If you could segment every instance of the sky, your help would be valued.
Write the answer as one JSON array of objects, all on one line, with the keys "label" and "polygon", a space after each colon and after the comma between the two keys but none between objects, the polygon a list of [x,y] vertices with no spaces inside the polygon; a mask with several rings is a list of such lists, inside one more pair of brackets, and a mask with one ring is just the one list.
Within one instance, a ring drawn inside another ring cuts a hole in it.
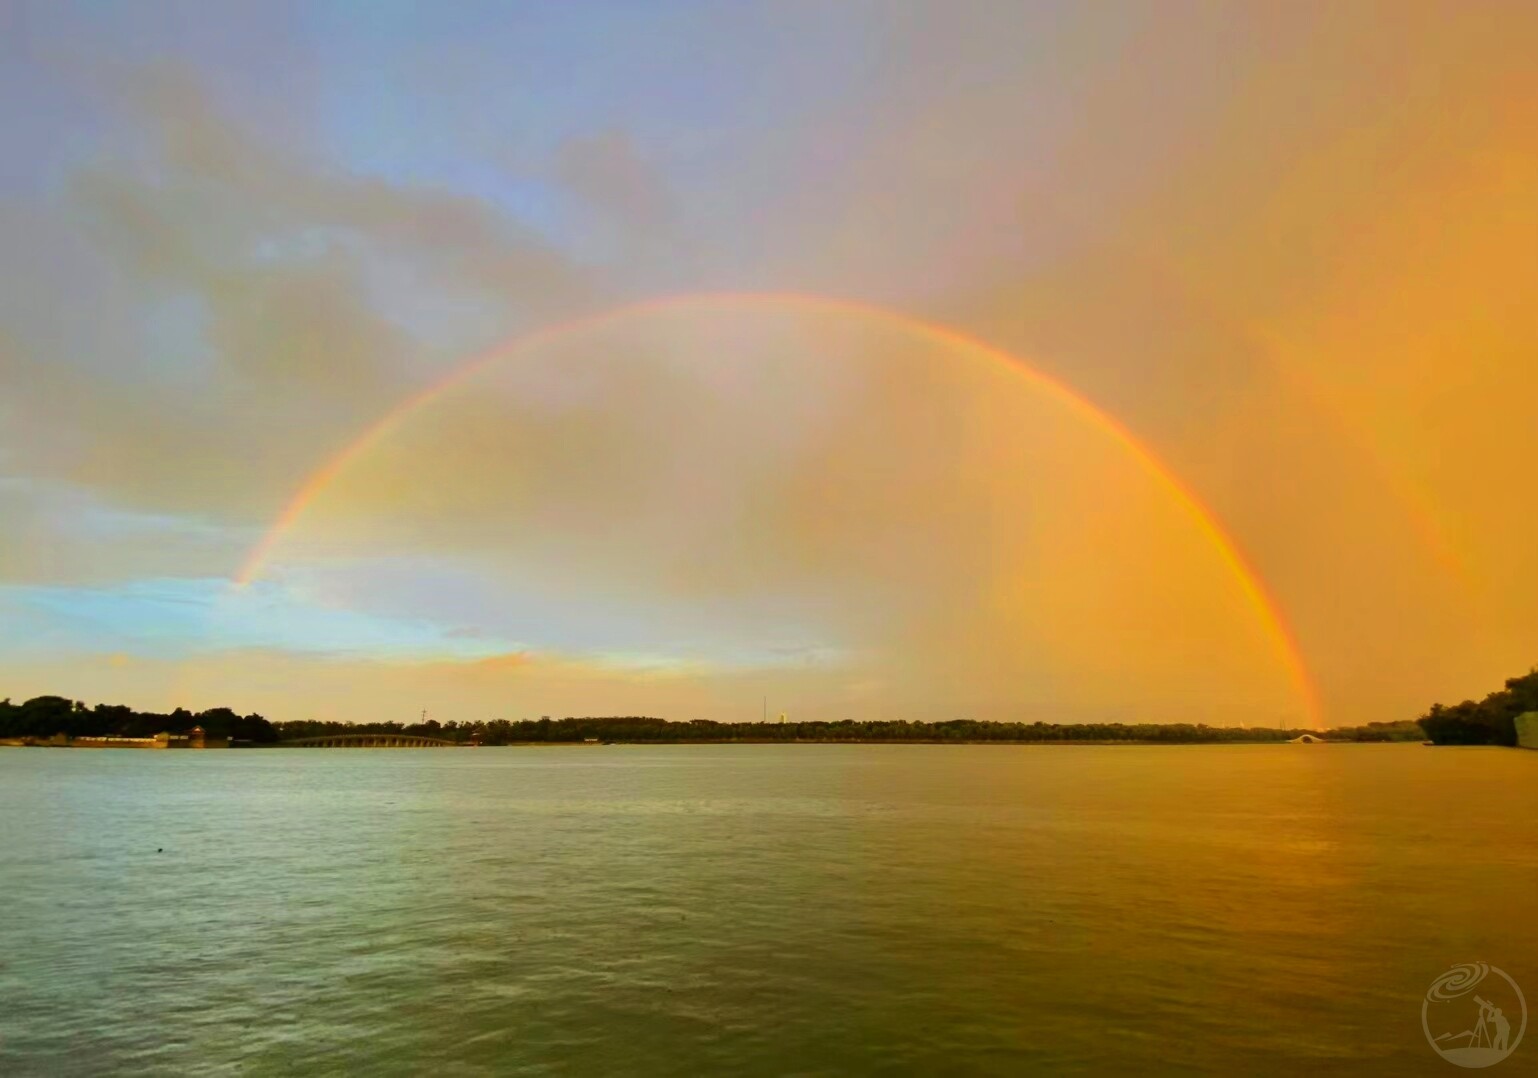
[{"label": "sky", "polygon": [[717,719],[1161,721],[1319,726],[1402,719],[1489,691],[1538,663],[1538,66],[1538,8],[1526,3],[742,3],[11,3],[0,4],[0,697],[54,694],[152,709],[228,707],[277,719],[452,720],[618,714]]}]

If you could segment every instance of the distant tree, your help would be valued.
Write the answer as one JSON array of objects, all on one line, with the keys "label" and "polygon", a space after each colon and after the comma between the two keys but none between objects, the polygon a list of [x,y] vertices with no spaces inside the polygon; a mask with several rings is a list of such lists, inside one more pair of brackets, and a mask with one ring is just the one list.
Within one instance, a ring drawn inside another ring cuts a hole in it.
[{"label": "distant tree", "polygon": [[74,735],[84,724],[77,716],[74,702],[66,698],[57,696],[43,696],[30,699],[21,705],[23,734],[44,737],[59,733]]},{"label": "distant tree", "polygon": [[45,738],[61,733],[71,736],[111,736],[148,737],[160,732],[185,733],[200,724],[209,735],[261,743],[273,743],[278,734],[266,719],[256,713],[241,717],[229,708],[215,708],[197,715],[180,708],[170,714],[137,711],[124,705],[97,704],[93,707],[58,696],[41,696],[15,706],[8,697],[0,705],[0,737],[28,737]]},{"label": "distant tree", "polygon": [[1525,676],[1508,679],[1503,690],[1493,692],[1477,703],[1469,700],[1449,708],[1437,703],[1418,721],[1427,738],[1438,744],[1489,744],[1511,746],[1516,744],[1515,718],[1528,711],[1538,710],[1538,667]]}]

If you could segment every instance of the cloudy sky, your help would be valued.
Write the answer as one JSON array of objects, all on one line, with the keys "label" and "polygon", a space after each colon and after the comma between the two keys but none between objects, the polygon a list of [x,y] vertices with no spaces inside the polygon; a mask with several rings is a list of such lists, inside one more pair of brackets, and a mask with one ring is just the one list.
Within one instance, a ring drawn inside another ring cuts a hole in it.
[{"label": "cloudy sky", "polygon": [[12,3],[0,10],[0,693],[358,720],[648,713],[679,719],[792,717],[1344,723],[1396,719],[1489,690],[1538,659],[1538,65],[1538,8],[1526,3],[602,3]]}]

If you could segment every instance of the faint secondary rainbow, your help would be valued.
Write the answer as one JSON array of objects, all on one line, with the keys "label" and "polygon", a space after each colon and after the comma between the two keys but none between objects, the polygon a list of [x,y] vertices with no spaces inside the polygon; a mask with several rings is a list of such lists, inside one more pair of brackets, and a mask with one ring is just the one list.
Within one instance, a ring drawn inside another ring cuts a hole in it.
[{"label": "faint secondary rainbow", "polygon": [[238,590],[255,580],[281,540],[333,481],[427,404],[492,366],[556,342],[572,334],[600,329],[630,318],[675,311],[748,308],[824,313],[868,320],[953,349],[970,352],[999,364],[1063,405],[1123,446],[1154,481],[1179,501],[1229,571],[1251,607],[1266,624],[1313,726],[1322,726],[1323,707],[1292,627],[1269,589],[1214,514],[1156,454],[1119,421],[1066,384],[1046,374],[1017,357],[954,328],[863,302],[795,293],[741,292],[672,295],[628,304],[536,329],[463,361],[438,380],[407,397],[357,435],[304,479],[242,564],[232,581]]},{"label": "faint secondary rainbow", "polygon": [[[1327,418],[1338,434],[1364,459],[1399,508],[1427,556],[1458,585],[1466,605],[1477,586],[1468,565],[1459,552],[1435,498],[1391,458],[1380,441],[1372,437],[1360,418],[1341,406],[1320,377],[1300,358],[1303,350],[1272,325],[1243,314],[1221,299],[1218,290],[1206,283],[1208,276],[1171,251],[1146,242],[1124,242],[1118,252],[1159,280],[1177,288],[1186,299],[1200,306],[1205,317],[1262,354],[1271,370],[1319,414]],[[1068,220],[1089,221],[1098,218],[1099,206],[1087,200],[1062,191],[1054,193],[1058,215]],[[1048,196],[1045,191],[1036,191],[1038,199]]]}]

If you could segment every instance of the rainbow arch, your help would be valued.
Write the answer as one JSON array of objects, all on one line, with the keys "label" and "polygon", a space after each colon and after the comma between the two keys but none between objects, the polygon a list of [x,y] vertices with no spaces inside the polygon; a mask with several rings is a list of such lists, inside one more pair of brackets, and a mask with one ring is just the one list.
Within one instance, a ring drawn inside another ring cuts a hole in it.
[{"label": "rainbow arch", "polygon": [[444,376],[407,397],[363,430],[304,478],[240,566],[231,583],[242,590],[256,579],[284,536],[337,477],[434,399],[496,364],[556,342],[569,335],[603,328],[633,317],[678,310],[762,309],[834,314],[871,321],[1000,364],[1119,443],[1159,486],[1172,496],[1191,517],[1240,588],[1246,600],[1267,626],[1313,726],[1322,727],[1323,706],[1294,632],[1274,596],[1211,509],[1175,475],[1164,461],[1120,422],[1070,386],[989,343],[954,328],[862,301],[796,293],[774,292],[682,293],[639,301],[542,327],[488,349],[458,364]]}]

